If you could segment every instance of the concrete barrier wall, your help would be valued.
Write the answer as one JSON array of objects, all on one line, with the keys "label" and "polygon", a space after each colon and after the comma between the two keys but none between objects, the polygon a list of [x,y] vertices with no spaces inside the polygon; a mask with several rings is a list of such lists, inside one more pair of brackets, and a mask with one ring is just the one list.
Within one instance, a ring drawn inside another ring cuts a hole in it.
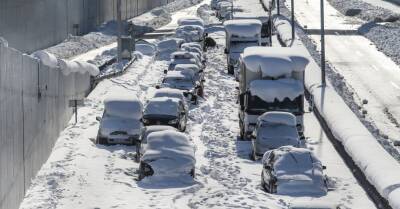
[{"label": "concrete barrier wall", "polygon": [[0,45],[0,209],[14,209],[18,208],[27,188],[29,187],[31,180],[36,174],[42,165],[47,159],[60,132],[64,129],[71,117],[73,110],[68,104],[70,99],[77,98],[84,98],[90,89],[90,74],[73,73],[66,75],[62,74],[60,70],[56,69],[51,69],[42,65],[36,60],[14,49]]},{"label": "concrete barrier wall", "polygon": [[[67,38],[68,34],[81,35],[93,30],[95,27],[104,22],[116,19],[116,12],[117,0],[0,0],[0,35],[9,41],[10,46],[24,52],[31,52],[57,44]],[[122,15],[123,19],[135,17],[148,11],[155,7],[167,4],[174,0],[121,0],[122,4]]]}]

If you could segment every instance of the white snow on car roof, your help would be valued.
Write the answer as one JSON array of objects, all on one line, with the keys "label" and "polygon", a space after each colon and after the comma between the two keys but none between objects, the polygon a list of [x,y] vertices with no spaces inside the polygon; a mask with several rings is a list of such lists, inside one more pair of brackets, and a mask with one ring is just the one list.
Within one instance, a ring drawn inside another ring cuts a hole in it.
[{"label": "white snow on car roof", "polygon": [[170,175],[174,173],[183,173],[181,172],[189,173],[194,166],[196,161],[194,154],[194,147],[192,146],[188,136],[182,133],[174,131],[167,130],[165,131],[154,132],[148,135],[147,140],[147,147],[145,152],[142,158],[142,160],[150,165],[154,171],[154,175],[161,175],[165,174]]},{"label": "white snow on car roof", "polygon": [[196,55],[194,53],[186,51],[177,51],[171,54],[171,59],[190,59],[195,57]]},{"label": "white snow on car roof", "polygon": [[105,112],[106,110],[106,115],[124,118],[140,119],[142,116],[143,105],[139,99],[132,95],[126,96],[119,95],[115,95],[115,96],[108,97],[104,102]]},{"label": "white snow on car roof", "polygon": [[202,19],[195,17],[188,17],[184,18],[180,18],[178,21],[178,25],[180,26],[185,25],[197,25],[203,27],[204,27],[204,21]]},{"label": "white snow on car roof", "polygon": [[144,109],[144,115],[168,115],[177,116],[178,112],[179,104],[180,99],[167,97],[156,97],[151,99],[147,102],[147,103]]},{"label": "white snow on car roof", "polygon": [[273,125],[274,124],[278,125],[278,124],[290,126],[295,126],[297,125],[296,118],[292,113],[278,111],[274,111],[272,112],[267,112],[258,117],[258,121],[262,122],[264,124],[269,124]]},{"label": "white snow on car roof", "polygon": [[194,76],[193,71],[191,74],[188,70],[188,72],[178,71],[168,71],[165,77],[166,78],[174,78],[189,79],[193,79]]},{"label": "white snow on car roof", "polygon": [[234,13],[234,19],[256,19],[260,20],[263,23],[267,23],[269,21],[269,17],[265,15],[260,15],[252,13]]},{"label": "white snow on car roof", "polygon": [[297,80],[291,79],[281,79],[277,80],[255,80],[250,83],[249,90],[253,96],[257,96],[261,99],[267,102],[274,102],[276,99],[281,102],[286,98],[288,98],[292,101],[297,97],[304,94],[304,87],[302,82]]},{"label": "white snow on car roof", "polygon": [[201,49],[202,49],[202,45],[201,47],[200,43],[192,42],[187,43],[182,44],[181,48],[182,47],[195,47]]},{"label": "white snow on car roof", "polygon": [[[277,176],[283,176],[287,175],[291,173],[314,171],[315,167],[318,170],[322,170],[322,166],[321,162],[317,159],[312,151],[308,149],[304,148],[298,148],[290,146],[284,146],[272,151],[275,155],[275,159],[274,166]],[[311,175],[314,173],[310,173]]]},{"label": "white snow on car roof", "polygon": [[161,88],[156,90],[153,97],[170,97],[174,98],[183,99],[183,101],[185,97],[184,96],[182,90],[169,88]]},{"label": "white snow on car roof", "polygon": [[[174,70],[179,71],[183,71],[183,72],[188,70],[192,72],[199,72],[200,68],[197,65],[193,64],[177,64],[174,68]],[[194,77],[194,74],[193,75]]]},{"label": "white snow on car roof", "polygon": [[234,36],[243,37],[254,37],[260,34],[261,32],[262,23],[260,20],[256,19],[237,19],[235,20],[228,20],[224,22],[224,27],[226,32],[231,36],[236,35]]},{"label": "white snow on car roof", "polygon": [[157,46],[158,51],[162,52],[165,51],[175,50],[179,49],[182,44],[183,42],[184,44],[184,40],[179,38],[172,38],[164,40],[163,40],[158,43]]},{"label": "white snow on car roof", "polygon": [[302,52],[289,47],[249,47],[244,50],[242,55],[242,59],[245,64],[247,69],[256,72],[260,72],[265,76],[274,77],[278,77],[295,72],[300,72],[304,71],[310,60],[302,55]]}]

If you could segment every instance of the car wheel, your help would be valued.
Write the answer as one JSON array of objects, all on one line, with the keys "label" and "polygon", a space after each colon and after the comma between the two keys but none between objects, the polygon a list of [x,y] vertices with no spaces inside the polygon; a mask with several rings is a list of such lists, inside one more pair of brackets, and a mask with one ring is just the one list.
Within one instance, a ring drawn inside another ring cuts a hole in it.
[{"label": "car wheel", "polygon": [[228,74],[229,74],[233,75],[234,73],[234,66],[230,65],[228,65]]},{"label": "car wheel", "polygon": [[190,175],[194,178],[195,178],[195,168],[194,168],[190,171]]},{"label": "car wheel", "polygon": [[266,184],[264,178],[264,171],[262,171],[261,174],[261,187],[265,190],[263,191],[268,192],[267,187],[266,189]]},{"label": "car wheel", "polygon": [[258,160],[257,159],[254,149],[252,149],[250,156],[250,160],[254,161]]},{"label": "car wheel", "polygon": [[200,87],[198,90],[197,94],[199,95],[197,96],[203,97],[204,95],[204,87]]},{"label": "car wheel", "polygon": [[240,140],[245,140],[245,136],[243,124],[240,120],[239,124],[240,128]]},{"label": "car wheel", "polygon": [[276,193],[276,185],[272,183],[270,183],[269,188],[269,192],[272,194]]}]

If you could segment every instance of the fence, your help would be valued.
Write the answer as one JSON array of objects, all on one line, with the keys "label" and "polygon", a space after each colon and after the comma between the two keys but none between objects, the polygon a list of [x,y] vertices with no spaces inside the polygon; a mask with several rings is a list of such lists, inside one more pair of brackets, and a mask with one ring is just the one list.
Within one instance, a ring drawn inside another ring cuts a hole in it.
[{"label": "fence", "polygon": [[46,161],[59,134],[64,129],[72,114],[72,109],[68,107],[70,99],[82,98],[87,94],[90,89],[90,74],[72,73],[66,76],[59,69],[51,69],[42,65],[36,60],[14,49],[6,47],[0,44],[0,209],[13,209],[18,208],[27,188],[28,188],[31,180],[44,162]]},{"label": "fence", "polygon": [[[9,41],[9,45],[24,52],[31,52],[57,44],[67,38],[68,34],[81,35],[93,30],[95,27],[104,22],[117,19],[116,8],[117,0],[17,0],[0,0],[0,35]],[[144,13],[155,7],[167,4],[174,0],[122,0],[122,15],[123,19],[131,18]]]}]

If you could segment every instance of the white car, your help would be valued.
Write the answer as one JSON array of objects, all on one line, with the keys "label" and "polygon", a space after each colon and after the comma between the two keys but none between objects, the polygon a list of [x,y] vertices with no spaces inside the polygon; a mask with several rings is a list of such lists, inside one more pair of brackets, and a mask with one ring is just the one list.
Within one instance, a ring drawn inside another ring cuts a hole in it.
[{"label": "white car", "polygon": [[168,125],[176,128],[183,132],[186,128],[187,119],[188,111],[184,103],[181,99],[165,97],[157,97],[149,100],[146,105],[144,109],[143,117],[142,121],[145,126],[154,125]]},{"label": "white car", "polygon": [[205,66],[204,65],[196,54],[194,53],[183,51],[178,51],[171,54],[171,60],[169,65],[168,70],[173,70],[177,64],[193,64],[197,65],[200,69],[204,69]]},{"label": "white car", "polygon": [[143,105],[138,99],[133,96],[116,96],[108,98],[104,101],[104,112],[102,118],[98,117],[96,118],[100,123],[99,129],[96,141],[96,143],[105,145],[110,144],[136,144],[139,139],[140,134],[143,126],[141,121],[142,117]]},{"label": "white car", "polygon": [[323,173],[324,167],[319,159],[310,150],[303,148],[297,148],[289,146],[285,146],[266,152],[263,157],[262,162],[263,167],[261,177],[261,185],[267,192],[281,195],[298,196],[312,196],[316,197],[325,196],[327,193],[327,187],[326,178]]},{"label": "white car", "polygon": [[204,26],[204,22],[201,18],[193,17],[189,17],[185,18],[181,18],[178,20],[178,24],[179,26],[190,25],[195,25],[200,26],[204,28],[205,24]]},{"label": "white car", "polygon": [[201,51],[203,50],[202,46],[200,46],[202,45],[196,42],[187,42],[189,43],[184,43],[181,45],[181,49],[186,50],[188,48],[196,48]]},{"label": "white car", "polygon": [[204,41],[205,35],[204,29],[202,26],[194,25],[182,25],[184,26],[179,26],[176,30],[175,34],[177,38],[179,38],[184,39],[186,43],[193,42],[200,43],[202,46]]},{"label": "white car", "polygon": [[178,132],[178,129],[175,128],[171,126],[163,125],[154,125],[150,126],[147,126],[143,128],[140,138],[140,143],[138,143],[137,148],[137,153],[141,156],[144,152],[146,150],[147,144],[147,137],[148,137],[150,133],[156,132],[169,130]]},{"label": "white car", "polygon": [[179,178],[180,177],[189,175],[193,177],[195,176],[195,150],[189,138],[186,134],[181,133],[174,131],[169,130],[165,131],[160,131],[152,133],[147,136],[147,146],[140,161],[139,170],[139,180],[149,176],[175,177]]},{"label": "white car", "polygon": [[251,136],[252,142],[252,151],[251,158],[255,160],[266,152],[270,150],[278,148],[284,146],[291,146],[298,147],[302,146],[302,142],[300,139],[296,125],[297,125],[296,117],[292,113],[284,112],[273,111],[271,112],[267,112],[262,115],[258,117],[257,123]]}]

